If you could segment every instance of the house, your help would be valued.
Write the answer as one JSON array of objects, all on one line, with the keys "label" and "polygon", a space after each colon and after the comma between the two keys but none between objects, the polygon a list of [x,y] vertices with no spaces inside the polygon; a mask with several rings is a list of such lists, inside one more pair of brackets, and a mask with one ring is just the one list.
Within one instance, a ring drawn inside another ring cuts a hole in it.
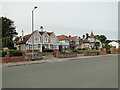
[{"label": "house", "polygon": [[34,43],[33,47],[35,52],[36,51],[42,52],[43,49],[47,48],[55,50],[58,50],[59,48],[59,41],[54,32],[50,32],[44,31],[42,25],[40,28],[40,31],[37,30],[30,34],[24,36],[23,34],[23,30],[22,32],[22,36],[18,41],[20,42],[17,42],[16,46],[18,50],[27,51],[28,52],[32,51],[32,43]]},{"label": "house", "polygon": [[117,42],[113,41],[109,43],[108,44],[114,47],[119,48],[120,44]]},{"label": "house", "polygon": [[61,35],[57,36],[57,37],[59,41],[59,45],[63,48],[70,48],[69,44],[70,46],[70,41],[68,37],[64,35]]},{"label": "house", "polygon": [[80,37],[76,36],[70,36],[72,35],[67,36],[63,35],[61,35],[57,36],[58,39],[60,44],[59,45],[63,47],[61,48],[66,48],[70,49],[68,48],[75,49],[82,47],[81,46],[81,41],[82,39]]},{"label": "house", "polygon": [[99,47],[97,48],[102,48],[102,46],[101,41],[97,39],[97,35],[94,35],[92,31],[90,37],[88,33],[86,33],[86,38],[84,34],[83,36],[83,39],[82,48],[93,48],[95,45],[95,43],[99,43]]},{"label": "house", "polygon": [[76,36],[71,37],[71,35],[68,36],[70,37],[68,37],[70,41],[70,48],[73,49],[81,48],[82,40],[80,37]]}]

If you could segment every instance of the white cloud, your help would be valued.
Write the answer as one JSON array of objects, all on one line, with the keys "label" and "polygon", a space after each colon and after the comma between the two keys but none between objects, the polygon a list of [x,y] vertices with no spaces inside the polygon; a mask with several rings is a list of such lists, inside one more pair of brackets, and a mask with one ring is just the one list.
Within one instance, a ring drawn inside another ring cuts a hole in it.
[{"label": "white cloud", "polygon": [[[24,30],[26,34],[31,32],[31,11],[36,4],[38,7],[39,8],[35,10],[35,29],[39,29],[40,25],[43,25],[44,28],[49,31],[53,31],[57,34],[66,34],[77,35],[81,36],[87,32],[90,33],[90,31],[94,31],[95,34],[105,34],[110,39],[117,39],[118,27],[118,9],[117,3],[113,2],[78,2],[80,3],[76,2],[63,2],[59,3],[51,2],[45,2],[47,3],[39,2],[39,4],[36,0],[36,2],[22,3],[3,3],[3,9],[2,7],[3,13],[3,15],[14,20],[17,27],[17,31],[19,32],[19,35],[21,35],[22,28]],[[114,34],[114,35],[111,34],[115,33]]]}]

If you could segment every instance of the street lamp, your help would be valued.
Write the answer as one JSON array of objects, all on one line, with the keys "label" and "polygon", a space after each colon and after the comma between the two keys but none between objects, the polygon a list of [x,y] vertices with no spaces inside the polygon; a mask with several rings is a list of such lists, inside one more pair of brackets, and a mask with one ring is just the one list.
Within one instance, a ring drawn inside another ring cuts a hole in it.
[{"label": "street lamp", "polygon": [[[34,11],[37,7],[36,5],[32,11],[32,35],[33,33],[34,31]],[[33,34],[32,36],[32,61],[34,61],[34,36]]]}]

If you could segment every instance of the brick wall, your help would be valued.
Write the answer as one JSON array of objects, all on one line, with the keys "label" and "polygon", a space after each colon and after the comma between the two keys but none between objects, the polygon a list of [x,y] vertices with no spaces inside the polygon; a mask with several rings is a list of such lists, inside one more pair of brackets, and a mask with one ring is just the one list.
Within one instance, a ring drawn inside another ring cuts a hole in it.
[{"label": "brick wall", "polygon": [[66,53],[62,54],[63,53],[54,53],[54,57],[59,58],[66,58],[73,57],[77,57],[77,53],[69,53],[71,54]]},{"label": "brick wall", "polygon": [[40,54],[45,55],[53,55],[53,52],[43,52]]},{"label": "brick wall", "polygon": [[111,50],[110,48],[111,54],[116,54],[120,53],[120,48],[118,49],[111,48]]},{"label": "brick wall", "polygon": [[25,61],[25,52],[22,53],[22,56],[16,57],[10,57],[10,53],[8,51],[6,57],[0,59],[0,63],[15,62]]},{"label": "brick wall", "polygon": [[[42,53],[34,53],[34,58],[35,60],[39,60],[42,59]],[[25,60],[27,61],[31,61],[32,59],[32,54],[27,54],[29,55],[25,55]]]},{"label": "brick wall", "polygon": [[83,52],[82,55],[85,56],[96,56],[97,54],[97,52]]},{"label": "brick wall", "polygon": [[99,49],[99,55],[106,55],[107,53],[106,54],[106,49],[103,50]]}]

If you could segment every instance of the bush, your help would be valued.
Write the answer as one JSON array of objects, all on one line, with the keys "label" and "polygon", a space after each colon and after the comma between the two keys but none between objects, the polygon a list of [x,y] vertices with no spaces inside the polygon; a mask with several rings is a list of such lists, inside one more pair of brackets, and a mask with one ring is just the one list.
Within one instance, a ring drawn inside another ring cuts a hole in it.
[{"label": "bush", "polygon": [[78,52],[78,54],[82,54],[82,52]]},{"label": "bush", "polygon": [[2,52],[2,57],[5,57],[6,56],[6,52]]},{"label": "bush", "polygon": [[22,52],[19,50],[12,50],[14,51],[10,51],[10,57],[18,56],[22,56]]},{"label": "bush", "polygon": [[6,50],[2,52],[2,57],[5,57],[8,51],[10,53],[10,57],[18,56],[22,56],[22,52],[19,50]]},{"label": "bush", "polygon": [[81,48],[77,48],[77,50],[84,50]]}]

